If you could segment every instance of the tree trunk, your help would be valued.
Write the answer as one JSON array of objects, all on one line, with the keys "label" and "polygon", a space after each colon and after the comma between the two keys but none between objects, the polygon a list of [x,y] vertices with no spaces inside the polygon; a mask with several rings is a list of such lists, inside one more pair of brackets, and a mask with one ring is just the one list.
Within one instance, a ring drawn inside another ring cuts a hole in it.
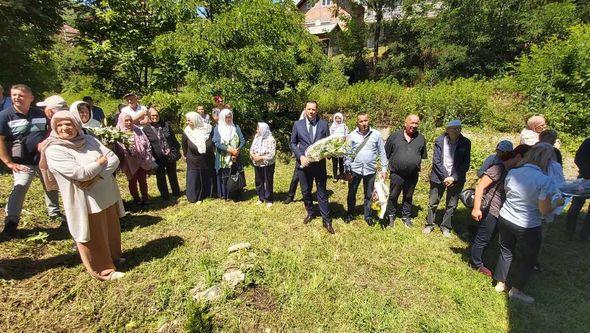
[{"label": "tree trunk", "polygon": [[384,7],[380,6],[375,8],[376,15],[376,19],[374,28],[374,32],[373,39],[374,37],[373,54],[372,74],[375,79],[378,73],[377,67],[379,55],[379,41],[381,33],[381,25],[383,17],[383,8]]}]

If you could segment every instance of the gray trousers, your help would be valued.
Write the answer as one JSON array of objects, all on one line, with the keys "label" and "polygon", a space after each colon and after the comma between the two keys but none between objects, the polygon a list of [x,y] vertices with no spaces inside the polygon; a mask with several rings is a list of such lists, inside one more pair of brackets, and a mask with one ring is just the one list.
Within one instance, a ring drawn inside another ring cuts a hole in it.
[{"label": "gray trousers", "polygon": [[[5,209],[6,213],[5,223],[9,223],[18,224],[19,222],[26,194],[33,180],[36,176],[40,178],[44,191],[45,189],[45,185],[41,176],[40,175],[38,166],[34,165],[26,165],[30,168],[30,172],[13,172],[13,178],[14,184]],[[59,205],[59,191],[45,191],[44,196],[47,212],[50,217],[56,216],[60,214]]]},{"label": "gray trousers", "polygon": [[434,226],[435,218],[438,205],[445,191],[446,191],[446,199],[445,212],[440,226],[448,229],[452,229],[452,216],[457,207],[460,193],[463,189],[464,183],[456,183],[455,185],[448,188],[443,184],[438,184],[431,181],[430,184],[429,203],[428,205],[427,226]]}]

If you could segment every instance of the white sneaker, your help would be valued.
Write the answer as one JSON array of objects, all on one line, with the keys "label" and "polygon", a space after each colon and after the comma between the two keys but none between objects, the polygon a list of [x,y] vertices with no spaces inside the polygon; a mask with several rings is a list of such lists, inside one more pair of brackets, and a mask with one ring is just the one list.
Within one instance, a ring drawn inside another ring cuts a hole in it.
[{"label": "white sneaker", "polygon": [[124,277],[125,273],[117,271],[114,271],[114,272],[110,274],[109,279],[111,281],[119,279],[123,277]]},{"label": "white sneaker", "polygon": [[496,286],[494,287],[497,293],[498,292],[504,292],[506,289],[506,284],[503,282],[497,282]]},{"label": "white sneaker", "polygon": [[259,205],[263,203],[261,200],[258,200],[256,203],[256,205]]},{"label": "white sneaker", "polygon": [[274,204],[272,202],[268,202],[266,205],[268,207],[270,207]]},{"label": "white sneaker", "polygon": [[528,295],[521,291],[514,288],[511,288],[511,289],[508,294],[509,298],[519,300],[527,304],[531,304],[535,302],[534,298]]},{"label": "white sneaker", "polygon": [[197,201],[196,204],[198,205],[202,204],[202,201]]}]

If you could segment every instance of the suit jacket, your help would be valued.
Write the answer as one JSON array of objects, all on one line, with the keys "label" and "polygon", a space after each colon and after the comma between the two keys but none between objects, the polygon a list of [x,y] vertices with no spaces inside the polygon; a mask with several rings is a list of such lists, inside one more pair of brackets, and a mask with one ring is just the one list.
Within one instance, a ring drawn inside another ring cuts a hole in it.
[{"label": "suit jacket", "polygon": [[470,140],[461,135],[458,140],[458,143],[455,151],[453,168],[449,174],[444,166],[443,159],[443,150],[444,140],[447,134],[443,134],[435,140],[433,151],[433,160],[432,169],[430,177],[430,181],[438,184],[442,183],[445,178],[449,177],[453,177],[457,183],[464,183],[466,180],[466,174],[470,166],[470,160],[471,144]]},{"label": "suit jacket", "polygon": [[[167,156],[165,155],[156,131],[151,124],[143,127],[143,131],[146,136],[150,142],[152,150],[152,155],[154,156],[156,163],[160,165],[168,162],[169,160]],[[180,145],[178,141],[175,136],[171,126],[169,122],[165,121],[161,121],[159,126],[161,126],[163,134],[167,142],[170,149],[170,156],[174,159],[180,158]]]},{"label": "suit jacket", "polygon": [[[330,135],[328,124],[324,119],[318,119],[315,128],[314,139],[309,136],[306,119],[301,119],[294,123],[291,136],[290,147],[296,158],[298,168],[300,168],[300,157],[305,155],[305,150],[312,144],[317,141],[327,137]],[[325,163],[325,159],[316,163]]]}]

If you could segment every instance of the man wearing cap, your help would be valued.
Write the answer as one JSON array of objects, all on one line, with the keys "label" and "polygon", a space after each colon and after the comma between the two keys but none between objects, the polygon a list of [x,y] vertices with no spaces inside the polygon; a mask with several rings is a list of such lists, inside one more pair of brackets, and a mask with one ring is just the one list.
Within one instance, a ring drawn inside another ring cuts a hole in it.
[{"label": "man wearing cap", "polygon": [[35,105],[43,109],[45,115],[48,120],[46,128],[47,134],[51,133],[50,121],[55,113],[61,111],[68,111],[68,107],[67,103],[61,96],[57,95],[53,95],[38,103]]},{"label": "man wearing cap", "polygon": [[141,127],[148,124],[149,120],[147,114],[147,108],[144,106],[139,104],[138,97],[135,93],[129,93],[124,96],[124,98],[127,103],[127,105],[120,111],[129,114],[132,118],[135,124]]},{"label": "man wearing cap", "polygon": [[2,86],[0,84],[0,111],[7,109],[12,106],[12,102],[10,96],[8,96],[4,95],[4,90]]},{"label": "man wearing cap", "polygon": [[507,140],[501,140],[496,147],[496,153],[488,156],[484,161],[477,173],[478,178],[481,178],[489,167],[495,164],[501,163],[503,161],[502,156],[513,151],[513,145],[511,141]]},{"label": "man wearing cap", "polygon": [[[30,88],[22,84],[18,84],[11,87],[11,95],[13,106],[0,112],[0,158],[12,172],[14,184],[12,191],[7,201],[5,223],[2,234],[6,237],[11,238],[15,236],[26,194],[34,177],[39,174],[38,162],[39,162],[38,144],[45,139],[46,128],[48,121],[42,110],[31,107],[34,97]],[[45,199],[48,215],[53,219],[59,219],[64,225],[65,219],[59,210],[58,191],[45,192]]]},{"label": "man wearing cap", "polygon": [[105,118],[104,112],[101,108],[95,105],[91,96],[86,96],[81,99],[89,105],[89,109],[91,116],[91,118],[96,120],[103,126],[107,126],[106,116]]},{"label": "man wearing cap", "polygon": [[427,221],[422,233],[427,234],[432,232],[435,227],[436,210],[444,192],[447,191],[446,200],[446,209],[440,227],[445,237],[451,237],[452,222],[451,219],[459,200],[459,195],[463,188],[466,178],[466,174],[470,165],[470,160],[471,142],[461,134],[461,122],[458,120],[453,120],[447,124],[445,133],[437,138],[434,144],[432,169],[430,177],[430,188]]}]

